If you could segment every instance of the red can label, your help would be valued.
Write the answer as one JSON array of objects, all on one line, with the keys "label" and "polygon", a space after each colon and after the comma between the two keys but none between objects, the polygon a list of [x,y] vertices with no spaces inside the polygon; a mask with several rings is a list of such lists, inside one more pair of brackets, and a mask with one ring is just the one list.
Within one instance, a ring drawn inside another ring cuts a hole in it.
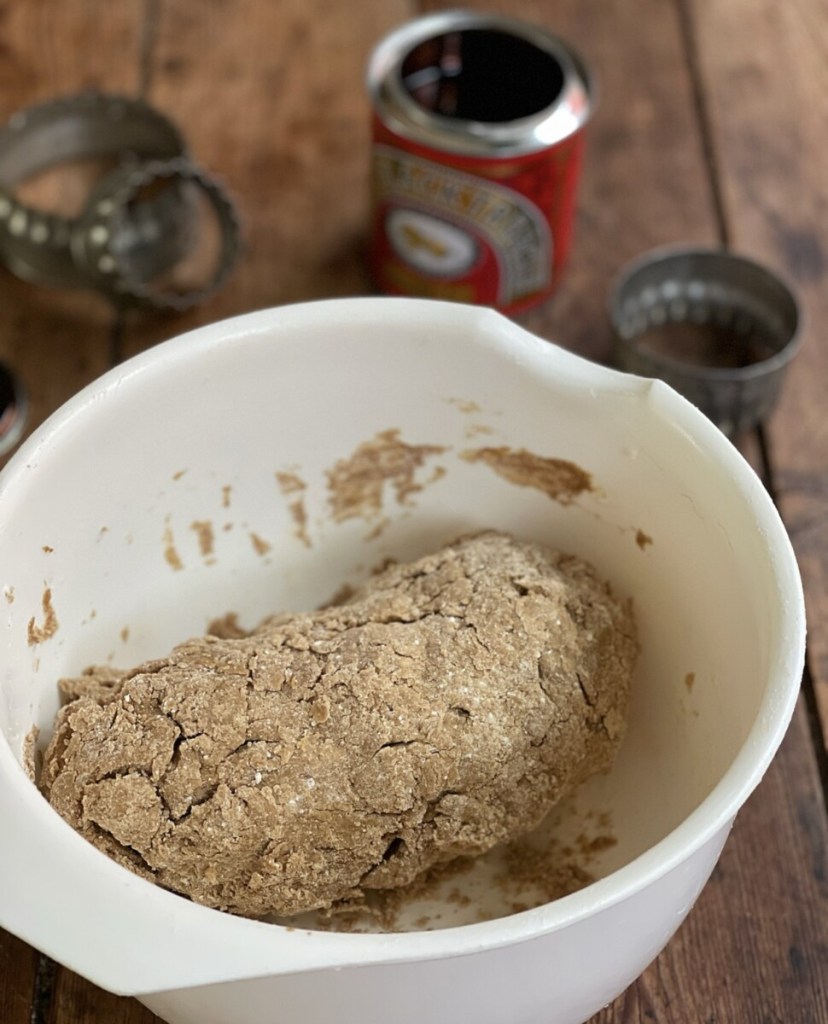
[{"label": "red can label", "polygon": [[584,133],[580,130],[551,148],[511,157],[489,158],[448,153],[398,136],[377,117],[374,124],[371,269],[377,286],[386,293],[433,297],[492,306],[511,314],[542,302],[553,293],[570,248]]}]

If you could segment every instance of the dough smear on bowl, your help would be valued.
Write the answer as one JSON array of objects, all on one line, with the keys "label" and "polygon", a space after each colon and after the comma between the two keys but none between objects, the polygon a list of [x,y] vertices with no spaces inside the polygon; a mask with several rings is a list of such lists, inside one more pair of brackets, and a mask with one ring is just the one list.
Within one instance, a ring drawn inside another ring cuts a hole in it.
[{"label": "dough smear on bowl", "polygon": [[271,617],[245,637],[188,639],[167,656],[122,673],[95,670],[61,685],[70,702],[60,710],[41,774],[41,789],[57,811],[91,843],[144,877],[208,906],[255,917],[292,915],[362,898],[367,890],[403,887],[432,867],[461,855],[478,855],[535,827],[554,803],[591,775],[609,768],[622,737],[637,643],[631,607],[616,600],[591,567],[579,559],[491,531],[462,539],[413,563],[390,566],[352,594],[346,603],[312,613]]}]

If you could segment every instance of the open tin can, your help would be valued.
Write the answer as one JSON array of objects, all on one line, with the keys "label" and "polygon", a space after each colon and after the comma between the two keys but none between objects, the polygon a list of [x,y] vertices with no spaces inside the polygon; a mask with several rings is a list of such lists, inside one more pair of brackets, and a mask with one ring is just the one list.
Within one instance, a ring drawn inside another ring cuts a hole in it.
[{"label": "open tin can", "polygon": [[425,296],[493,306],[509,314],[543,303],[555,290],[570,247],[586,125],[593,107],[593,88],[583,61],[566,43],[539,27],[510,17],[467,11],[445,11],[406,23],[381,40],[368,63],[368,86],[373,105],[373,150],[371,271],[377,287],[386,293]]}]

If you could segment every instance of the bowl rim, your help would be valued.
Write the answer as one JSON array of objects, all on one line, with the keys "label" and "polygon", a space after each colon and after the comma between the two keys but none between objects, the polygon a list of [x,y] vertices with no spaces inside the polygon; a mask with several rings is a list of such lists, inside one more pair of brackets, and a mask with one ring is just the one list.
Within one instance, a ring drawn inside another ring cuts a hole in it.
[{"label": "bowl rim", "polygon": [[[0,889],[0,925],[107,989],[131,995],[332,967],[429,960],[490,950],[552,933],[626,900],[678,867],[719,834],[727,831],[737,812],[763,776],[785,734],[795,706],[804,662],[805,618],[802,584],[790,539],[768,493],[748,463],[706,417],[664,383],[638,378],[591,362],[533,334],[492,309],[423,299],[373,297],[317,300],[256,311],[198,327],[147,350],[102,375],[63,405],[27,440],[0,473],[0,502],[14,499],[14,491],[69,422],[149,370],[190,358],[195,353],[244,338],[251,339],[307,323],[399,323],[458,327],[512,359],[519,357],[544,377],[566,378],[599,391],[631,393],[670,421],[689,443],[707,451],[737,482],[765,535],[780,593],[781,641],[776,649],[759,711],[741,749],[709,794],[676,828],[635,859],[580,891],[548,904],[496,920],[422,932],[356,934],[314,931],[249,920],[200,906],[139,878],[90,845],[55,814],[31,783],[5,737],[0,735],[0,817],[19,825],[0,834],[0,877],[11,877],[31,860],[38,844],[61,849],[61,858],[40,859],[48,873],[33,900]],[[75,922],[68,942],[52,934],[58,906],[60,918]],[[153,958],[124,956],[146,934]],[[130,918],[129,935],[120,923],[126,905]],[[77,921],[87,941],[77,942]],[[106,908],[110,898],[117,902],[117,911]]]}]

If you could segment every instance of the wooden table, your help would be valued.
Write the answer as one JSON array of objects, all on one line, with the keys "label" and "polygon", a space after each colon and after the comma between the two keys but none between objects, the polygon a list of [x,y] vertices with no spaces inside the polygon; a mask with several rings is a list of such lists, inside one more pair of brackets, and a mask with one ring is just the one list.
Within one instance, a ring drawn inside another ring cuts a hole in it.
[{"label": "wooden table", "polygon": [[[529,328],[591,358],[606,359],[609,339],[603,301],[612,276],[626,260],[657,244],[677,242],[726,243],[783,271],[797,286],[808,317],[807,336],[772,422],[742,445],[775,496],[793,538],[807,589],[811,641],[802,696],[787,738],[767,776],[740,815],[719,866],[685,925],[650,969],[592,1024],[772,1024],[828,1023],[828,754],[828,352],[820,326],[828,321],[828,145],[828,10],[822,0],[523,0],[510,3],[494,1],[470,5],[519,14],[552,27],[583,53],[600,80],[600,106],[593,121],[574,252],[565,282],[554,302],[524,318]],[[0,11],[0,116],[35,102],[90,86],[144,96],[184,127],[196,158],[224,179],[242,208],[247,239],[245,260],[221,294],[184,316],[115,312],[96,294],[36,288],[0,271],[0,357],[19,371],[32,395],[32,427],[74,392],[115,363],[185,328],[258,307],[369,291],[363,260],[368,196],[369,109],[363,85],[364,59],[376,40],[394,24],[442,5],[412,0],[210,0],[125,0],[105,5],[80,0],[9,0]],[[10,935],[0,934],[0,1023],[5,1024],[148,1024],[156,1019],[134,1000],[113,997],[44,958]]]}]

